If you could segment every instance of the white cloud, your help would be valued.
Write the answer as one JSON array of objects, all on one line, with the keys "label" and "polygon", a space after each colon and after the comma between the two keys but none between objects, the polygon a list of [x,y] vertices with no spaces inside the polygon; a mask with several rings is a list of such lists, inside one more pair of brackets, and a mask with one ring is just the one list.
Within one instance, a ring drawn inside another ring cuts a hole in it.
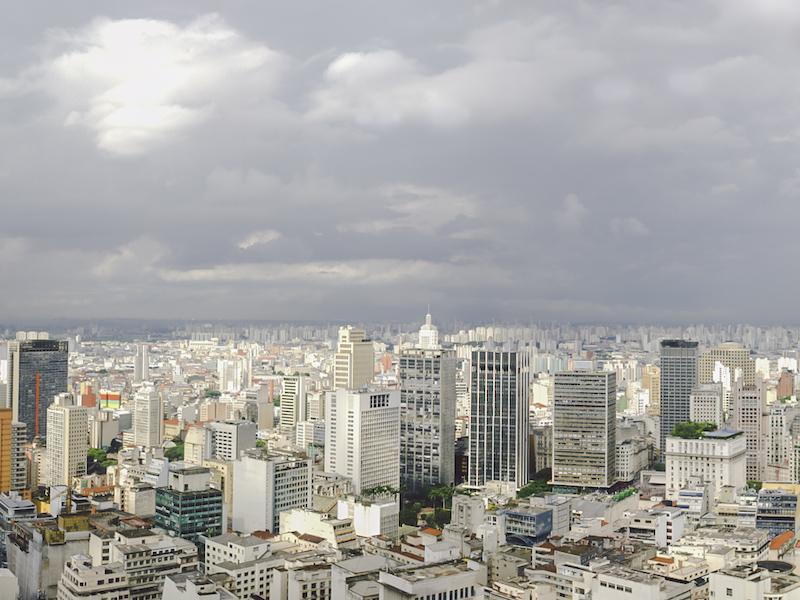
[{"label": "white cloud", "polygon": [[650,229],[639,219],[635,217],[616,217],[611,219],[610,226],[613,233],[617,235],[623,235],[637,237],[642,237],[650,234]]},{"label": "white cloud", "polygon": [[604,68],[607,62],[600,54],[585,50],[564,32],[563,23],[546,17],[529,26],[511,22],[484,28],[472,34],[459,48],[468,56],[464,63],[435,71],[426,68],[405,54],[387,49],[365,52],[348,52],[333,60],[326,71],[324,85],[311,95],[309,117],[316,120],[351,121],[363,126],[387,127],[410,121],[419,121],[442,127],[459,126],[471,120],[488,121],[529,116],[543,109],[557,107],[558,94],[573,81]]},{"label": "white cloud", "polygon": [[96,19],[82,29],[53,31],[47,59],[36,69],[30,70],[20,77],[20,83],[32,81],[58,100],[65,126],[83,125],[93,131],[98,147],[113,154],[132,155],[143,153],[209,118],[220,104],[240,93],[265,94],[272,89],[284,62],[281,55],[261,44],[250,41],[228,26],[217,15],[207,15],[183,26],[164,21],[148,19]]},{"label": "white cloud", "polygon": [[247,250],[255,246],[264,245],[281,238],[282,234],[278,231],[269,229],[251,233],[238,243],[238,247],[242,250]]},{"label": "white cloud", "polygon": [[432,234],[458,217],[474,218],[478,211],[478,204],[474,200],[443,189],[407,184],[386,185],[377,192],[383,198],[386,208],[393,214],[388,218],[356,221],[352,223],[343,223],[338,226],[338,230],[344,232],[351,231],[361,233],[378,233],[389,230],[406,229]]},{"label": "white cloud", "polygon": [[555,215],[555,220],[559,227],[566,230],[576,230],[580,228],[589,211],[581,201],[576,194],[569,194],[563,199],[561,207],[557,211]]},{"label": "white cloud", "polygon": [[159,242],[148,237],[142,237],[117,247],[119,248],[97,261],[92,268],[92,273],[96,278],[107,279],[119,277],[126,279],[130,279],[152,271],[155,264],[168,253],[164,245]]}]

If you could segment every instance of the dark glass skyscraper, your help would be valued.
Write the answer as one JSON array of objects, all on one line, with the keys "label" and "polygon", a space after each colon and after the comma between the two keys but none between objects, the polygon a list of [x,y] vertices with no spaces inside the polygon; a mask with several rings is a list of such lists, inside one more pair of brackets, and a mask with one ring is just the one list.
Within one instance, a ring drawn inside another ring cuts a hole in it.
[{"label": "dark glass skyscraper", "polygon": [[690,420],[690,396],[698,380],[698,343],[694,341],[678,340],[663,340],[661,344],[660,363],[661,408],[659,445],[662,457],[664,456],[666,436],[671,435],[673,429],[676,424]]},{"label": "dark glass skyscraper", "polygon": [[46,436],[47,409],[53,402],[56,395],[68,391],[68,345],[66,341],[43,339],[19,339],[8,343],[8,381],[6,405],[12,408],[14,421],[24,423],[27,429],[27,440]]}]

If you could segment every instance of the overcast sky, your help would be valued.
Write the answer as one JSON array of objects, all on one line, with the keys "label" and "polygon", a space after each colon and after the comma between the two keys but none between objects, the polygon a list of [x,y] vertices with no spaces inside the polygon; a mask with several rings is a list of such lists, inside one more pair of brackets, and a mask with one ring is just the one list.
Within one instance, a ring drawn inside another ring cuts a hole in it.
[{"label": "overcast sky", "polygon": [[798,322],[800,232],[800,3],[795,0],[736,0],[648,2],[366,1],[6,2],[0,28],[0,313],[4,318],[79,317],[401,320],[423,314],[429,302],[436,317],[477,320],[682,321]]}]

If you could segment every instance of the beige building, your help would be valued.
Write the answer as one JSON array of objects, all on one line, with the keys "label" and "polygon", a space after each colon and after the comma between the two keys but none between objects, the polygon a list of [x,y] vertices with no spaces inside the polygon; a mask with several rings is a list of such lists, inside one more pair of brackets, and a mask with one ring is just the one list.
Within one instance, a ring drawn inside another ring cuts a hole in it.
[{"label": "beige building", "polygon": [[746,485],[745,471],[746,437],[741,431],[723,429],[711,432],[706,432],[699,439],[670,436],[666,437],[666,494],[668,499],[677,500],[679,491],[688,485],[690,478],[695,477],[709,484],[715,499],[723,486],[733,486],[737,488]]},{"label": "beige building", "polygon": [[337,349],[334,359],[334,389],[358,389],[366,385],[373,379],[374,371],[374,354],[372,341],[367,338],[363,330],[347,326],[339,329],[339,336]]},{"label": "beige building", "polygon": [[660,415],[661,394],[660,375],[660,368],[655,365],[646,365],[642,371],[641,390],[647,390],[649,394],[649,403],[648,414],[653,415]]},{"label": "beige building", "polygon": [[745,385],[755,385],[755,363],[750,357],[750,350],[736,343],[728,342],[709,349],[700,355],[698,363],[698,383],[709,383],[714,382],[714,374],[717,362],[729,370],[731,386],[740,376],[743,380]]}]

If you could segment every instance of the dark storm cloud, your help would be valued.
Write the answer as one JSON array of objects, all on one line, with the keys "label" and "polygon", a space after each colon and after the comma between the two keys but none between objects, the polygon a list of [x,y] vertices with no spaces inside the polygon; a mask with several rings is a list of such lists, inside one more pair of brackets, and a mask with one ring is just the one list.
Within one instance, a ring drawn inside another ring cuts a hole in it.
[{"label": "dark storm cloud", "polygon": [[226,3],[187,2],[43,4],[8,14],[8,32],[0,40],[0,195],[0,261],[7,285],[0,306],[6,317],[409,318],[430,302],[444,316],[478,319],[737,320],[793,322],[800,186],[800,93],[796,81],[800,9],[793,1],[709,1],[665,3],[462,2],[440,3]]}]

